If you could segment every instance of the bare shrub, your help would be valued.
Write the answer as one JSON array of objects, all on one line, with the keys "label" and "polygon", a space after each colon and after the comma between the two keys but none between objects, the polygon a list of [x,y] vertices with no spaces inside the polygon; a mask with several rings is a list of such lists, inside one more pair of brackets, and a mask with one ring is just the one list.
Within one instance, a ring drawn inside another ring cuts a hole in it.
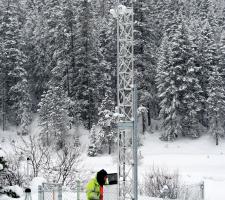
[{"label": "bare shrub", "polygon": [[72,182],[77,180],[73,180],[78,170],[78,166],[81,161],[80,154],[81,156],[81,148],[77,146],[73,143],[71,144],[67,143],[67,146],[63,147],[62,149],[58,151],[54,154],[50,155],[48,162],[44,169],[45,173],[45,177],[46,177],[48,181],[53,182],[60,183],[63,185],[70,185],[71,183]]},{"label": "bare shrub", "polygon": [[28,138],[25,138],[21,137],[21,140],[16,143],[12,143],[13,147],[14,147],[14,151],[17,156],[22,155],[25,159],[29,159],[29,165],[31,166],[33,178],[38,176],[41,169],[45,166],[48,161],[48,157],[49,151],[48,147],[43,146],[38,136],[33,135],[29,135]]},{"label": "bare shrub", "polygon": [[179,185],[178,178],[178,174],[177,172],[171,173],[164,169],[155,168],[153,167],[151,171],[146,173],[146,174],[144,178],[144,182],[143,187],[144,187],[144,191],[141,192],[145,193],[148,196],[162,198],[176,199],[178,194],[178,189]]},{"label": "bare shrub", "polygon": [[4,176],[5,185],[14,186],[12,185],[17,185],[22,186],[25,181],[25,175],[21,172],[20,167],[21,162],[20,161],[17,155],[8,154],[6,159],[8,167],[6,172]]}]

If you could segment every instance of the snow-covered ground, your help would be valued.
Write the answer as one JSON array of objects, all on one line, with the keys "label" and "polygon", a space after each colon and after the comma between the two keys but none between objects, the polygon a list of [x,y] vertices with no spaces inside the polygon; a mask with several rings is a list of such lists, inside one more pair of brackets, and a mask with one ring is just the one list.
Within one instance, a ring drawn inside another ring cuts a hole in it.
[{"label": "snow-covered ground", "polygon": [[158,134],[154,134],[150,135],[146,135],[145,141],[143,147],[141,147],[141,151],[144,157],[141,164],[140,169],[146,170],[150,165],[158,166],[172,170],[178,170],[180,174],[185,181],[196,182],[204,180],[211,180],[220,181],[225,180],[225,141],[221,141],[220,145],[216,147],[215,142],[211,136],[207,135],[201,137],[201,138],[193,140],[194,139],[186,138],[179,139],[176,141],[167,143],[158,141]]},{"label": "snow-covered ground", "polygon": [[[164,142],[159,140],[160,133],[157,132],[153,134],[146,133],[143,138],[143,146],[140,147],[140,152],[143,157],[140,161],[138,170],[139,172],[139,179],[143,179],[146,173],[150,172],[153,167],[167,170],[171,172],[178,171],[182,182],[186,184],[194,184],[204,181],[205,191],[205,200],[225,200],[225,194],[225,140],[221,140],[219,146],[215,146],[215,140],[209,135],[204,135],[197,139],[184,138],[180,138],[173,142]],[[83,167],[92,171],[97,171],[102,168],[104,168],[110,172],[116,172],[117,168],[117,159],[116,155],[111,156],[105,155],[95,158],[84,156],[84,160]]]},{"label": "snow-covered ground", "polygon": [[[202,135],[199,139],[179,138],[173,142],[164,142],[159,140],[160,132],[158,131],[153,134],[147,133],[142,137],[143,145],[139,149],[141,154],[143,157],[139,162],[138,172],[139,174],[139,179],[142,180],[146,174],[154,167],[167,170],[171,172],[178,171],[182,181],[186,184],[192,184],[204,181],[205,193],[205,200],[225,200],[225,140],[221,140],[219,146],[215,146],[215,140],[209,135]],[[88,131],[82,130],[80,131],[81,138],[81,142],[84,147],[84,153],[82,156],[82,163],[80,163],[82,169],[86,171],[90,171],[92,176],[98,171],[103,168],[107,170],[110,173],[117,172],[117,154],[109,155],[105,154],[97,157],[88,157],[85,151],[88,146]],[[9,146],[7,138],[14,139],[16,138],[12,131],[8,133],[8,138],[4,137],[4,142],[2,142],[3,134],[4,133],[0,132],[0,144],[2,147],[2,152],[0,149],[0,154]],[[32,190],[32,200],[37,200],[37,183],[35,183]],[[140,197],[139,200],[157,200],[154,198],[152,199],[148,197]],[[1,196],[0,200],[7,200],[10,198]],[[70,196],[69,198],[65,196],[63,200],[70,200]],[[76,198],[71,196],[71,199]],[[85,195],[82,198],[85,199]],[[24,200],[24,197],[20,199]]]},{"label": "snow-covered ground", "polygon": [[162,168],[170,170],[177,170],[183,181],[188,184],[198,183],[199,182],[204,181],[205,200],[224,200],[225,198],[225,141],[220,142],[219,146],[215,146],[215,141],[210,135],[205,135],[198,139],[182,138],[176,141],[167,143],[158,141],[158,134],[154,134],[150,135],[146,135],[144,146],[140,148],[144,157],[141,164],[139,168],[139,172],[149,169],[153,165]]}]

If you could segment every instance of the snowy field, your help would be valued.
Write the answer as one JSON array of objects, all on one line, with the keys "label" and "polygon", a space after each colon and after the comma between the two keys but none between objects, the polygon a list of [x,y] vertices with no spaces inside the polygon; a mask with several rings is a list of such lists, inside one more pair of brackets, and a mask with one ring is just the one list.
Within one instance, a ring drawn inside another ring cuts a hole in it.
[{"label": "snowy field", "polygon": [[[181,181],[187,184],[194,184],[204,181],[205,187],[205,200],[225,200],[225,141],[220,142],[219,146],[216,146],[213,138],[207,134],[198,139],[182,138],[172,142],[163,142],[159,140],[159,133],[149,134],[148,132],[144,137],[144,145],[140,148],[141,154],[143,157],[140,161],[138,170],[139,172],[139,179],[143,179],[146,173],[150,171],[155,166],[172,172],[177,170],[181,178]],[[104,168],[110,172],[116,172],[116,155],[112,156],[102,156],[95,158],[85,156],[84,168],[94,171]]]},{"label": "snowy field", "polygon": [[[225,141],[220,141],[219,146],[216,146],[213,138],[208,135],[201,136],[199,139],[181,138],[173,142],[163,142],[158,139],[160,135],[159,131],[153,134],[147,133],[143,136],[143,146],[140,147],[140,152],[143,158],[139,162],[138,172],[140,180],[143,180],[144,176],[154,167],[164,169],[170,172],[177,171],[179,174],[182,182],[186,184],[195,184],[204,181],[205,190],[204,195],[206,200],[225,200]],[[110,173],[117,172],[117,156],[115,152],[113,155],[102,155],[98,157],[88,157],[85,152],[82,156],[82,163],[80,163],[82,169],[86,171],[90,171],[93,175],[102,168],[106,169]],[[9,142],[7,142],[9,138],[16,140],[14,129],[8,134],[8,138],[4,137],[4,142],[2,142],[3,137],[3,133],[1,132],[0,138],[2,149],[9,149]],[[88,131],[83,131],[81,142],[83,145],[84,150],[86,150],[88,146]],[[32,200],[38,200],[37,189],[38,182],[32,184]],[[63,200],[75,200],[77,195],[68,193],[63,195]],[[139,197],[140,200],[157,200],[157,198],[143,197]],[[10,198],[1,195],[0,200],[9,200]],[[81,200],[85,200],[85,194],[81,194]],[[24,196],[17,200],[25,200]],[[0,154],[4,154],[1,149]]]}]

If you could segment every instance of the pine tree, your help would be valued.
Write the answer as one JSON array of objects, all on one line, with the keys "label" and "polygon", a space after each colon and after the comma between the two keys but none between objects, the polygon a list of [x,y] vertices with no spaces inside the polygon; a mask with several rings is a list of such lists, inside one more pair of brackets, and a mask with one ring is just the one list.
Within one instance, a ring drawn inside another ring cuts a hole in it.
[{"label": "pine tree", "polygon": [[225,56],[225,46],[224,48],[225,42],[225,38],[223,33],[222,32],[220,42],[218,46],[214,43],[214,44],[211,48],[213,55],[213,60],[211,63],[211,68],[209,76],[209,84],[207,90],[209,95],[207,101],[210,125],[209,132],[211,132],[214,137],[215,137],[217,146],[219,143],[219,139],[224,136],[225,132],[224,120],[223,120],[225,116],[225,86],[224,75],[225,69],[224,71],[225,64],[224,60]]},{"label": "pine tree", "polygon": [[[98,87],[99,93],[101,97],[100,98],[100,103],[103,100],[107,91],[110,91],[114,97],[114,101],[116,101],[116,66],[117,68],[116,59],[116,51],[117,53],[116,46],[117,46],[116,39],[116,23],[115,19],[111,16],[105,15],[104,17],[100,16],[99,15],[98,23],[99,29],[98,27],[99,33],[99,45],[98,49],[99,63],[99,67],[101,74],[101,80],[99,80]],[[110,5],[107,5],[107,7],[110,7],[111,3]]]},{"label": "pine tree", "polygon": [[147,115],[148,111],[147,108],[141,105],[141,106],[138,107],[138,111],[137,111],[139,116],[141,117],[142,128],[140,132],[140,133],[144,134],[148,126],[148,120]]},{"label": "pine tree", "polygon": [[114,116],[115,105],[112,96],[112,94],[108,93],[107,92],[104,100],[103,100],[100,108],[99,109],[99,114],[98,112],[99,118],[99,120],[97,125],[100,126],[101,129],[98,134],[98,142],[100,146],[99,147],[99,148],[102,152],[107,144],[108,147],[108,153],[111,154],[112,148],[114,144],[117,131],[116,128],[116,120]]},{"label": "pine tree", "polygon": [[198,81],[197,76],[198,69],[194,65],[191,44],[189,39],[187,30],[182,19],[180,14],[177,19],[177,30],[175,29],[168,33],[172,34],[170,37],[171,39],[170,43],[165,35],[165,37],[161,49],[161,56],[159,60],[156,80],[158,85],[158,90],[161,101],[160,103],[161,109],[160,113],[164,121],[163,124],[166,130],[162,138],[166,140],[171,140],[175,139],[178,135],[187,135],[189,134],[195,137],[199,135],[198,131],[196,130],[197,120],[197,114],[200,108],[199,106],[201,105],[199,101],[201,93],[201,88]]},{"label": "pine tree", "polygon": [[39,103],[40,109],[39,108],[40,122],[40,126],[42,126],[41,136],[43,140],[44,144],[49,145],[53,140],[56,149],[60,149],[65,146],[67,137],[68,137],[69,133],[70,120],[68,111],[69,107],[70,101],[66,93],[63,88],[62,83],[62,70],[60,60],[52,71],[52,78],[49,83],[49,89],[42,96],[41,102]]},{"label": "pine tree", "polygon": [[1,189],[3,188],[1,187],[7,186],[5,178],[5,176],[7,176],[8,163],[7,162],[4,157],[1,156],[0,159],[0,179]]},{"label": "pine tree", "polygon": [[157,104],[156,89],[154,79],[156,72],[156,56],[155,56],[158,33],[157,30],[158,27],[155,26],[155,18],[157,14],[150,11],[155,6],[151,5],[147,0],[141,0],[143,1],[138,1],[134,3],[134,42],[135,40],[134,47],[134,54],[135,76],[135,81],[137,85],[139,93],[139,102],[148,108],[149,124],[150,126],[151,119],[149,118],[158,116]]},{"label": "pine tree", "polygon": [[[158,90],[158,95],[161,101],[160,105],[161,107],[160,113],[160,117],[165,121],[166,117],[168,113],[169,105],[168,106],[169,103],[167,98],[169,97],[168,87],[170,86],[170,79],[169,75],[170,71],[169,66],[169,43],[167,35],[165,35],[162,42],[160,50],[160,54],[158,62],[157,69],[156,82]],[[164,122],[164,127],[166,125]],[[171,136],[174,137],[176,136]]]},{"label": "pine tree", "polygon": [[143,68],[139,68],[137,73],[137,77],[139,85],[139,102],[147,108],[148,108],[148,125],[152,124],[151,123],[151,118],[155,118],[158,117],[159,111],[159,100],[157,94],[157,89],[155,80],[158,56],[159,49],[162,42],[163,36],[165,32],[166,26],[165,24],[168,23],[165,19],[167,15],[169,2],[166,0],[161,0],[157,1],[153,0],[154,1],[142,1],[141,11],[140,11],[142,18],[142,22],[137,21],[135,28],[139,26],[142,30],[142,34],[138,35],[142,42],[138,44],[134,47],[139,46],[139,48],[141,43],[143,47],[143,53],[138,54],[137,57],[138,62],[142,63]]},{"label": "pine tree", "polygon": [[76,114],[80,116],[80,120],[84,123],[85,127],[90,130],[93,123],[96,121],[98,96],[98,91],[96,88],[96,78],[99,74],[98,63],[98,57],[95,48],[94,48],[97,44],[93,37],[95,33],[93,29],[95,25],[93,11],[91,6],[91,2],[85,0],[80,2],[79,9],[79,15],[77,19],[77,37],[79,38],[76,42],[75,50],[75,54],[76,58],[72,84],[73,90],[71,94],[72,99],[75,103],[76,107],[74,111]]},{"label": "pine tree", "polygon": [[198,66],[199,66],[199,72],[198,76],[199,76],[200,83],[199,83],[202,89],[203,93],[202,109],[200,115],[200,121],[203,126],[208,127],[207,107],[207,103],[206,101],[208,97],[207,86],[208,88],[209,80],[209,76],[211,65],[213,65],[214,59],[214,54],[213,56],[215,49],[215,40],[213,32],[210,24],[206,20],[205,24],[203,28],[200,33],[199,41],[197,41],[196,61]]},{"label": "pine tree", "polygon": [[20,46],[21,40],[21,34],[20,27],[17,10],[16,3],[8,0],[3,11],[3,15],[1,21],[1,26],[0,30],[1,40],[0,38],[1,45],[1,49],[0,58],[1,62],[0,71],[2,83],[1,88],[1,112],[3,121],[2,122],[3,126],[3,130],[6,129],[6,123],[10,121],[16,121],[13,113],[14,111],[10,109],[15,102],[11,99],[9,93],[11,88],[19,79],[12,75],[13,71],[21,67],[25,63],[25,59],[24,54],[21,50]]},{"label": "pine tree", "polygon": [[225,31],[224,29],[221,33],[221,37],[219,43],[219,63],[222,75],[223,75],[223,80],[225,81],[224,77],[225,79]]},{"label": "pine tree", "polygon": [[[97,90],[99,95],[98,100],[101,104],[103,102],[108,93],[110,93],[110,97],[114,104],[117,100],[117,94],[116,90],[117,78],[116,74],[117,64],[117,35],[116,37],[117,31],[116,20],[111,13],[109,14],[110,9],[114,8],[115,2],[111,0],[109,1],[104,1],[100,2],[99,9],[94,9],[98,12],[95,12],[95,19],[97,22],[95,28],[97,32],[98,39],[97,40],[98,43],[97,48],[98,61],[99,63],[97,76],[93,78],[97,79]],[[99,115],[97,115],[97,122],[99,119]],[[97,106],[99,107],[102,105],[100,104]]]},{"label": "pine tree", "polygon": [[7,168],[7,161],[3,158],[5,157],[0,157],[0,166],[1,164],[0,171],[1,171]]},{"label": "pine tree", "polygon": [[51,143],[52,138],[51,131],[50,119],[49,118],[51,111],[49,105],[49,101],[50,103],[51,96],[45,92],[44,92],[41,97],[41,100],[39,104],[38,104],[40,108],[38,109],[38,113],[40,117],[40,120],[39,125],[42,127],[41,136],[44,145],[50,145]]},{"label": "pine tree", "polygon": [[[34,95],[36,102],[40,101],[41,94],[48,89],[48,82],[51,78],[49,75],[51,74],[51,70],[56,66],[57,60],[59,58],[64,58],[64,60],[68,60],[67,56],[67,49],[68,47],[67,42],[68,38],[66,36],[66,25],[64,18],[64,5],[62,1],[57,1],[47,0],[46,2],[38,1],[31,3],[30,4],[28,0],[27,6],[30,11],[27,16],[29,16],[24,28],[25,36],[27,43],[27,48],[26,52],[28,56],[29,62],[27,68],[29,69],[30,79],[33,80],[32,85],[34,89]],[[64,68],[67,66],[61,66]]]},{"label": "pine tree", "polygon": [[210,13],[210,9],[212,9],[211,1],[207,0],[203,0],[198,2],[199,4],[199,13],[200,21],[204,23],[206,19],[207,20],[208,18]]},{"label": "pine tree", "polygon": [[11,90],[10,91],[10,97],[15,103],[13,104],[13,108],[15,112],[17,122],[20,127],[20,131],[19,132],[23,135],[24,135],[28,134],[29,130],[29,125],[31,124],[32,118],[32,112],[31,110],[32,106],[32,102],[30,89],[29,84],[27,79],[27,75],[26,71],[22,68],[17,68],[12,73],[15,78],[18,77],[17,79],[19,79],[16,84],[17,85],[12,86]]},{"label": "pine tree", "polygon": [[208,108],[208,112],[210,124],[210,131],[216,139],[216,145],[218,145],[219,139],[220,138],[225,135],[224,134],[224,121],[223,121],[225,114],[225,97],[224,82],[222,78],[221,71],[218,64],[216,62],[214,66],[213,64],[211,67],[212,68],[210,72],[208,90],[208,95],[209,95],[207,100]]},{"label": "pine tree", "polygon": [[161,101],[160,102],[161,109],[160,111],[160,115],[163,120],[163,127],[165,128],[165,132],[162,136],[163,141],[164,140],[174,140],[178,135],[178,133],[181,129],[178,113],[178,107],[179,105],[178,96],[176,93],[177,89],[175,83],[176,75],[171,66],[170,59],[171,49],[167,36],[165,36],[161,47],[161,54],[158,65],[157,72],[157,81],[159,97]]},{"label": "pine tree", "polygon": [[64,27],[63,33],[64,31],[63,44],[64,53],[63,55],[65,62],[66,60],[65,73],[65,87],[67,91],[69,97],[71,97],[71,93],[73,89],[71,85],[72,80],[74,71],[75,69],[75,59],[76,61],[75,50],[76,40],[80,40],[79,39],[76,32],[77,21],[79,10],[79,8],[78,1],[68,0],[70,1],[66,0],[62,2],[63,10],[62,8],[63,16],[62,23]]},{"label": "pine tree", "polygon": [[47,84],[49,80],[50,69],[47,57],[48,57],[47,48],[48,43],[47,39],[46,20],[44,16],[45,5],[43,1],[39,0],[35,1],[27,0],[25,6],[26,12],[27,10],[26,17],[26,21],[24,24],[22,32],[23,34],[23,39],[25,43],[24,51],[27,58],[27,62],[25,66],[28,76],[28,80],[32,89],[32,94],[34,105],[33,103],[33,108],[35,112],[36,112],[42,93],[47,90]]},{"label": "pine tree", "polygon": [[189,35],[190,35],[187,28],[184,23],[186,22],[184,21],[183,20],[182,25],[181,32],[183,36],[179,37],[181,40],[181,52],[184,52],[181,56],[184,63],[184,68],[185,68],[184,72],[183,77],[180,77],[183,83],[181,87],[183,91],[182,102],[182,116],[183,114],[182,123],[183,135],[189,135],[192,137],[199,137],[201,132],[200,128],[199,119],[199,114],[201,110],[202,112],[202,102],[204,102],[205,101],[202,88],[200,84],[199,76],[200,70],[198,63],[196,65],[195,58],[195,48],[193,44]]},{"label": "pine tree", "polygon": [[95,125],[93,125],[90,132],[90,137],[89,135],[90,139],[90,143],[88,149],[88,156],[93,157],[95,157],[96,156],[98,151],[97,136],[96,129]]}]

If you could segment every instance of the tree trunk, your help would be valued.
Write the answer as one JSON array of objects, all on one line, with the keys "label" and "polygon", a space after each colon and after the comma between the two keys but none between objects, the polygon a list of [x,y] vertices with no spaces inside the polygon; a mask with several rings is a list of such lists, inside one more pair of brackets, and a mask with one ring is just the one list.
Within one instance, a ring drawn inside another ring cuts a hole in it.
[{"label": "tree trunk", "polygon": [[[218,142],[219,139],[218,130],[216,130],[216,141],[216,145],[218,145],[219,141]],[[218,128],[218,112],[216,112],[216,129]]]},{"label": "tree trunk", "polygon": [[148,113],[147,111],[148,117],[148,126],[151,126],[151,115],[150,108],[150,104],[148,104]]},{"label": "tree trunk", "polygon": [[220,144],[219,143],[218,133],[216,133],[216,145]]},{"label": "tree trunk", "polygon": [[[6,86],[5,81],[4,79],[3,85],[3,89],[2,104],[2,123],[3,131],[7,130],[6,129],[6,100],[5,102],[6,96],[6,87],[5,89]],[[5,77],[4,78],[5,80]]]},{"label": "tree trunk", "polygon": [[145,124],[144,113],[142,113],[142,134],[144,134],[145,130]]},{"label": "tree trunk", "polygon": [[109,140],[108,144],[109,146],[108,153],[110,156],[111,152],[111,140]]},{"label": "tree trunk", "polygon": [[92,93],[91,95],[91,90],[89,90],[88,101],[89,106],[88,104],[88,111],[89,109],[88,114],[88,130],[91,130],[92,124],[91,120],[92,122],[91,117],[92,119],[91,110],[91,97]]}]

